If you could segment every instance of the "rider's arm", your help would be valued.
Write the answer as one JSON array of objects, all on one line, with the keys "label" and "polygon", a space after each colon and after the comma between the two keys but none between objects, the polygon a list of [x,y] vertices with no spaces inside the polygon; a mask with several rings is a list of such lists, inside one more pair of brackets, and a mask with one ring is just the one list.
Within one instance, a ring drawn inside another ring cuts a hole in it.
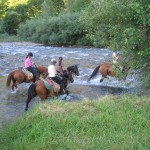
[{"label": "rider's arm", "polygon": [[62,63],[61,66],[62,67],[62,71],[66,70],[65,69],[64,67],[64,63]]}]

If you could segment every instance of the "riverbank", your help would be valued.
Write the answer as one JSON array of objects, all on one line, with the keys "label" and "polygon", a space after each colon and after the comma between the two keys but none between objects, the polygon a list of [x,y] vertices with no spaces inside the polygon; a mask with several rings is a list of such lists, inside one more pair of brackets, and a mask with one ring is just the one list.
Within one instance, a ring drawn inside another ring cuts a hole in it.
[{"label": "riverbank", "polygon": [[13,46],[41,46],[43,45],[39,43],[25,42],[0,42],[0,46],[8,46],[6,45]]},{"label": "riverbank", "polygon": [[135,95],[125,95],[121,96],[106,96],[95,101],[86,100],[79,102],[72,102],[68,103],[64,102],[63,103],[56,100],[42,104],[28,112],[21,117],[15,122],[11,125],[6,126],[0,135],[0,149],[6,150],[10,149],[10,148],[14,150],[19,149],[24,149],[28,150],[33,149],[39,150],[44,149],[70,149],[74,150],[79,149],[133,149],[142,149],[146,150],[150,149],[150,132],[149,127],[150,121],[149,117],[150,111],[149,109],[150,105],[150,98],[146,97],[139,97]]}]

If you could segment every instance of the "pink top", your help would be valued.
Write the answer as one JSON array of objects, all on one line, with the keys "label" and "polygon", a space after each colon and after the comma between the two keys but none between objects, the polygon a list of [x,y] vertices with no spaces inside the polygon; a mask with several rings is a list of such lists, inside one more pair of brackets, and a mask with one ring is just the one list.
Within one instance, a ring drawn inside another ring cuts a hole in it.
[{"label": "pink top", "polygon": [[30,57],[27,57],[25,60],[25,68],[29,68],[28,67],[32,66],[32,62]]}]

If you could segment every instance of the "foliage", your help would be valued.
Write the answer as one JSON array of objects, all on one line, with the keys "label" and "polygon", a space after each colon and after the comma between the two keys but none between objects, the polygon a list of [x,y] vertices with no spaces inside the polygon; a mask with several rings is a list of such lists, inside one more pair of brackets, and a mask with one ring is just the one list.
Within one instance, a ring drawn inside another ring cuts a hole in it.
[{"label": "foliage", "polygon": [[[139,67],[142,74],[143,72],[142,77],[145,76],[145,72],[149,74],[150,72],[149,61],[150,63],[150,49],[149,51],[150,43],[149,45],[150,37],[150,5],[149,0],[141,1],[143,0],[130,0],[132,1],[124,0],[117,0],[113,1],[109,0],[96,0],[92,1],[90,6],[86,9],[82,18],[83,21],[88,27],[89,36],[93,42],[94,45],[97,46],[107,47],[115,50],[116,51],[122,50],[123,52],[123,57],[125,57],[129,63],[128,63],[130,67],[134,69],[139,69]],[[146,78],[145,82],[150,81],[150,77],[146,77]]]},{"label": "foliage", "polygon": [[[19,37],[16,35],[12,35],[5,33],[1,34],[0,35],[0,42],[25,42],[25,40],[23,40]],[[3,84],[4,84],[4,83],[3,82]]]},{"label": "foliage", "polygon": [[10,9],[11,7],[15,7],[19,5],[21,5],[28,4],[26,3],[30,0],[8,0]]},{"label": "foliage", "polygon": [[11,125],[7,125],[1,133],[0,136],[0,149],[6,150],[12,148],[10,149],[18,150],[22,149],[29,150],[34,149],[36,150],[47,149],[51,150],[56,149],[70,149],[74,150],[79,149],[86,149],[90,150],[97,149],[116,149],[120,150],[129,149],[139,149],[150,150],[150,133],[149,126],[150,122],[149,118],[150,108],[150,98],[146,97],[141,97],[134,95],[123,95],[118,97],[110,96],[106,96],[97,100],[86,100],[79,102],[59,102],[55,100],[48,103],[44,103],[35,109],[26,113],[19,119]]},{"label": "foliage", "polygon": [[34,18],[38,16],[42,13],[41,10],[41,6],[44,1],[45,0],[29,0],[27,4],[28,9],[27,13],[28,13],[29,18]]},{"label": "foliage", "polygon": [[77,12],[82,11],[89,5],[91,0],[66,0],[65,5],[66,8],[65,11],[70,12]]},{"label": "foliage", "polygon": [[45,16],[55,16],[59,14],[64,8],[64,1],[62,0],[45,0],[42,5],[42,14]]},{"label": "foliage", "polygon": [[[62,15],[48,19],[43,18],[38,18],[35,20],[29,21],[25,24],[21,26],[20,31],[19,29],[18,34],[25,38],[35,42],[39,42],[43,43],[47,45],[58,45],[56,46],[63,45],[74,45],[79,44],[79,45],[83,44],[88,45],[89,41],[86,41],[86,32],[84,31],[84,27],[82,23],[78,19],[80,15],[79,13],[70,14]],[[79,39],[80,41],[80,42],[78,41]]]},{"label": "foliage", "polygon": [[18,5],[14,8],[10,8],[9,10],[13,11],[19,14],[20,16],[20,23],[24,22],[28,19],[30,19],[30,17],[28,13],[28,11],[29,7],[25,4],[21,4],[19,5]]},{"label": "foliage", "polygon": [[8,0],[1,0],[0,3],[0,20],[4,17],[6,12],[8,8]]},{"label": "foliage", "polygon": [[9,34],[16,34],[17,32],[18,27],[20,22],[20,15],[18,13],[11,11],[12,12],[7,12],[7,13],[3,21],[4,21],[3,25],[4,27],[4,31]]}]

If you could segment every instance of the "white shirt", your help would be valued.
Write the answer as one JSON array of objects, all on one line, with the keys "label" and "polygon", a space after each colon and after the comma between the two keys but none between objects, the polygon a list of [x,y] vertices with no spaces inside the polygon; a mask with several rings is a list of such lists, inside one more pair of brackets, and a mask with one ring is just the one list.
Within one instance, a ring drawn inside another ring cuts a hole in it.
[{"label": "white shirt", "polygon": [[56,75],[54,74],[56,74],[55,70],[55,66],[53,65],[49,65],[48,68],[49,77],[55,77]]}]

